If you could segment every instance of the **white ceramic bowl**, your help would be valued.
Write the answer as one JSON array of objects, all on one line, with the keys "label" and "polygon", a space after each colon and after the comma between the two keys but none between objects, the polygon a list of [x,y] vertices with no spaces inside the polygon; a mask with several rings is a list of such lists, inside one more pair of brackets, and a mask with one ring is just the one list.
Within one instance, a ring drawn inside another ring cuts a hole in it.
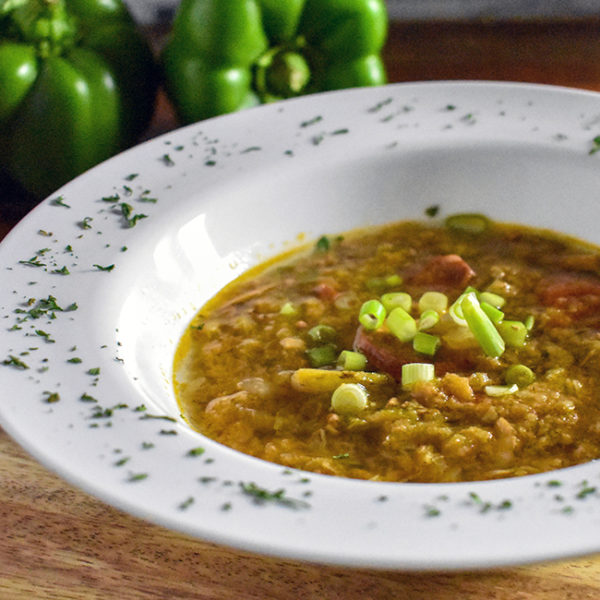
[{"label": "white ceramic bowl", "polygon": [[[366,225],[424,216],[425,208],[439,204],[441,215],[464,211],[483,212],[495,219],[547,227],[600,243],[600,156],[592,152],[600,129],[600,96],[588,92],[531,85],[456,82],[404,84],[317,95],[266,106],[192,125],[141,145],[89,171],[40,204],[0,245],[2,345],[0,424],[36,458],[74,484],[128,512],[200,538],[266,554],[341,565],[401,569],[449,569],[487,567],[579,555],[600,550],[600,466],[593,463],[548,474],[490,482],[436,485],[381,483],[340,479],[286,469],[234,452],[190,430],[180,418],[172,390],[172,359],[178,339],[197,309],[224,284],[250,266],[295,244],[300,233],[310,238]],[[284,490],[278,498],[260,503],[242,487],[252,483],[269,492]]]}]

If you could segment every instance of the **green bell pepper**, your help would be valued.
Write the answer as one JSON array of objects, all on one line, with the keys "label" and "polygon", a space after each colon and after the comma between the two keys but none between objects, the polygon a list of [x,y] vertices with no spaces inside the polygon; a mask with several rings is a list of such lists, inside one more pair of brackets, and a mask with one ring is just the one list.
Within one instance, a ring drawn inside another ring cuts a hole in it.
[{"label": "green bell pepper", "polygon": [[136,29],[135,24],[121,0],[0,0],[0,167],[34,196],[44,197],[82,172],[134,143],[148,124],[152,115],[158,82],[158,70],[149,46]]},{"label": "green bell pepper", "polygon": [[388,21],[384,0],[182,0],[175,17],[172,30],[162,55],[163,70],[166,90],[181,120],[191,122],[262,103],[315,92],[386,83],[386,73],[380,53],[386,38]]}]

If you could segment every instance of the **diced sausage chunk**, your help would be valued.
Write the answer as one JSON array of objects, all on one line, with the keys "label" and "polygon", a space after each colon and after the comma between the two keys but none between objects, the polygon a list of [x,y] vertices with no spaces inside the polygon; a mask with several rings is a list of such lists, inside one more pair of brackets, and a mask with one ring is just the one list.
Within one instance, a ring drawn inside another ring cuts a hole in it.
[{"label": "diced sausage chunk", "polygon": [[538,291],[541,302],[545,305],[562,309],[575,318],[582,318],[597,315],[600,310],[600,281],[587,277],[572,275],[561,275],[545,279],[540,285]]},{"label": "diced sausage chunk", "polygon": [[465,288],[470,281],[475,275],[474,271],[467,262],[462,259],[459,255],[453,254],[435,256],[431,258],[416,271],[410,278],[411,283],[442,291]]},{"label": "diced sausage chunk", "polygon": [[359,326],[354,341],[354,349],[364,354],[367,358],[370,365],[377,370],[388,374],[397,381],[401,381],[402,367],[404,364],[415,361],[415,354],[410,345],[404,344],[400,346],[394,342],[393,336],[389,334],[377,332],[368,332]]}]

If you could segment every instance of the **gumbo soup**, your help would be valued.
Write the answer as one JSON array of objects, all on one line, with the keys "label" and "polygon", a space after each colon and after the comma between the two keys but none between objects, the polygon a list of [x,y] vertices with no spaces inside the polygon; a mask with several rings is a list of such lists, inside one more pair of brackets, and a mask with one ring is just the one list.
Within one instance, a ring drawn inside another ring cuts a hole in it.
[{"label": "gumbo soup", "polygon": [[321,239],[312,247],[258,267],[227,286],[198,313],[180,342],[175,361],[175,387],[182,414],[193,429],[236,450],[289,467],[344,477],[401,482],[440,482],[486,480],[544,472],[600,458],[600,249],[575,240],[532,228],[493,223],[480,215],[456,215],[443,223],[405,222]]}]

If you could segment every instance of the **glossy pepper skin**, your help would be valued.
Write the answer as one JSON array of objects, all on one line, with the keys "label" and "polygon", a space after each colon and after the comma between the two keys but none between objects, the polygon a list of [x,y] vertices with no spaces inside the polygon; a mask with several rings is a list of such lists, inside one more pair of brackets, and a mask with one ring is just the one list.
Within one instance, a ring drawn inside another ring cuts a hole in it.
[{"label": "glossy pepper skin", "polygon": [[261,103],[304,94],[360,86],[381,85],[387,80],[380,53],[386,37],[388,20],[384,0],[182,0],[175,18],[171,34],[162,55],[165,85],[181,120],[188,123]]},{"label": "glossy pepper skin", "polygon": [[158,76],[155,60],[148,45],[138,32],[127,10],[120,0],[0,0],[0,166],[35,197],[43,198],[79,174],[134,143],[148,124],[153,112]]}]

